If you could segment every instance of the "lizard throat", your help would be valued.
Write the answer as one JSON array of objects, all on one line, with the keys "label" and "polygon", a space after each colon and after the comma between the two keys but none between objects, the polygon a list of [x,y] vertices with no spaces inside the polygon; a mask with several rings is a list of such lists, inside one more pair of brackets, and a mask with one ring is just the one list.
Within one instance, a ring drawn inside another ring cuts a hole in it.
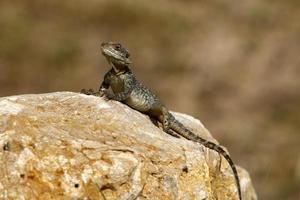
[{"label": "lizard throat", "polygon": [[127,70],[128,72],[129,66],[121,65],[114,64],[113,62],[109,61],[109,62],[111,66],[114,70],[116,74],[116,75],[120,75],[126,72]]}]

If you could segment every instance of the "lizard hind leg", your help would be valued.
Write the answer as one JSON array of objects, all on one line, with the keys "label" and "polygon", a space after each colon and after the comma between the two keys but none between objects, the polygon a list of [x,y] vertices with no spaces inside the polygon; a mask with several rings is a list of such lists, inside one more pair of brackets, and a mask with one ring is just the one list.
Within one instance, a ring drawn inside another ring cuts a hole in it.
[{"label": "lizard hind leg", "polygon": [[153,124],[158,127],[161,128],[161,126],[159,120],[156,119],[156,118],[149,116],[150,119]]},{"label": "lizard hind leg", "polygon": [[171,129],[171,127],[170,123],[174,120],[172,115],[165,109],[163,109],[162,120],[161,119],[163,126],[163,131],[170,135],[174,136],[172,137],[180,138],[180,135],[175,132]]}]

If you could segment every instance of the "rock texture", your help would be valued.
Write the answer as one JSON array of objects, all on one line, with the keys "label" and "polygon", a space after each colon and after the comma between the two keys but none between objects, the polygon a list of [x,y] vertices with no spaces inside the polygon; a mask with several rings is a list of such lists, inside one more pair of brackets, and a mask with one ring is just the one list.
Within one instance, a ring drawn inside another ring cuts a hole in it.
[{"label": "rock texture", "polygon": [[[0,199],[116,199],[121,200],[140,199],[181,199],[185,200],[222,199],[238,199],[231,170],[223,158],[220,169],[220,158],[218,154],[196,143],[180,138],[175,138],[166,134],[152,123],[148,117],[118,102],[105,100],[101,98],[68,92],[31,95],[24,95],[0,98],[0,157],[1,161],[0,170]],[[176,117],[192,130],[203,137],[216,142],[198,120],[186,115],[174,113]],[[244,200],[253,200],[257,199],[248,174],[244,169],[238,167]]]}]

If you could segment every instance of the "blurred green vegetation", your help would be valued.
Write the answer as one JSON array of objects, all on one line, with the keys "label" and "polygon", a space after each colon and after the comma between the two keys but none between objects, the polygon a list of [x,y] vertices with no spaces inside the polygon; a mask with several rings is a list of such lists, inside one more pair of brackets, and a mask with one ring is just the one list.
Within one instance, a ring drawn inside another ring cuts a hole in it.
[{"label": "blurred green vegetation", "polygon": [[102,41],[119,41],[130,50],[133,63],[132,67],[138,78],[155,92],[171,109],[193,115],[199,118],[219,141],[228,148],[235,161],[249,171],[260,199],[280,199],[295,200],[300,198],[300,137],[299,133],[300,123],[300,23],[299,0],[246,0],[242,2],[234,0],[227,1],[223,0],[202,1],[188,0],[119,1],[115,0],[106,1],[98,0],[87,1],[81,0],[52,1],[38,0],[1,0],[0,5],[0,95],[4,96],[25,93],[41,93],[66,90],[77,91],[83,88],[97,88],[107,68],[107,63],[100,53],[100,45]]}]

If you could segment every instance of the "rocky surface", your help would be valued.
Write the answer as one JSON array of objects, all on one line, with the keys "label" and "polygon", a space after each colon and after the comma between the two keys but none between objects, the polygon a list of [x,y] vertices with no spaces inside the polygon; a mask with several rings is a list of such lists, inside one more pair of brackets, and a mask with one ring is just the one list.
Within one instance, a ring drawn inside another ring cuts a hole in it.
[{"label": "rocky surface", "polygon": [[[101,98],[68,92],[59,92],[46,94],[12,96],[0,98],[0,157],[1,161],[0,170],[0,199],[116,199],[120,200],[141,199],[182,199],[187,200],[198,199],[238,199],[235,185],[231,170],[223,158],[220,169],[220,158],[218,154],[196,143],[180,138],[175,138],[166,134],[159,128],[154,125],[148,117],[118,102],[105,100]],[[205,138],[216,142],[200,122],[190,116],[174,113],[176,117],[197,134]],[[238,167],[244,200],[253,200],[257,199],[248,174],[244,169]]]}]

